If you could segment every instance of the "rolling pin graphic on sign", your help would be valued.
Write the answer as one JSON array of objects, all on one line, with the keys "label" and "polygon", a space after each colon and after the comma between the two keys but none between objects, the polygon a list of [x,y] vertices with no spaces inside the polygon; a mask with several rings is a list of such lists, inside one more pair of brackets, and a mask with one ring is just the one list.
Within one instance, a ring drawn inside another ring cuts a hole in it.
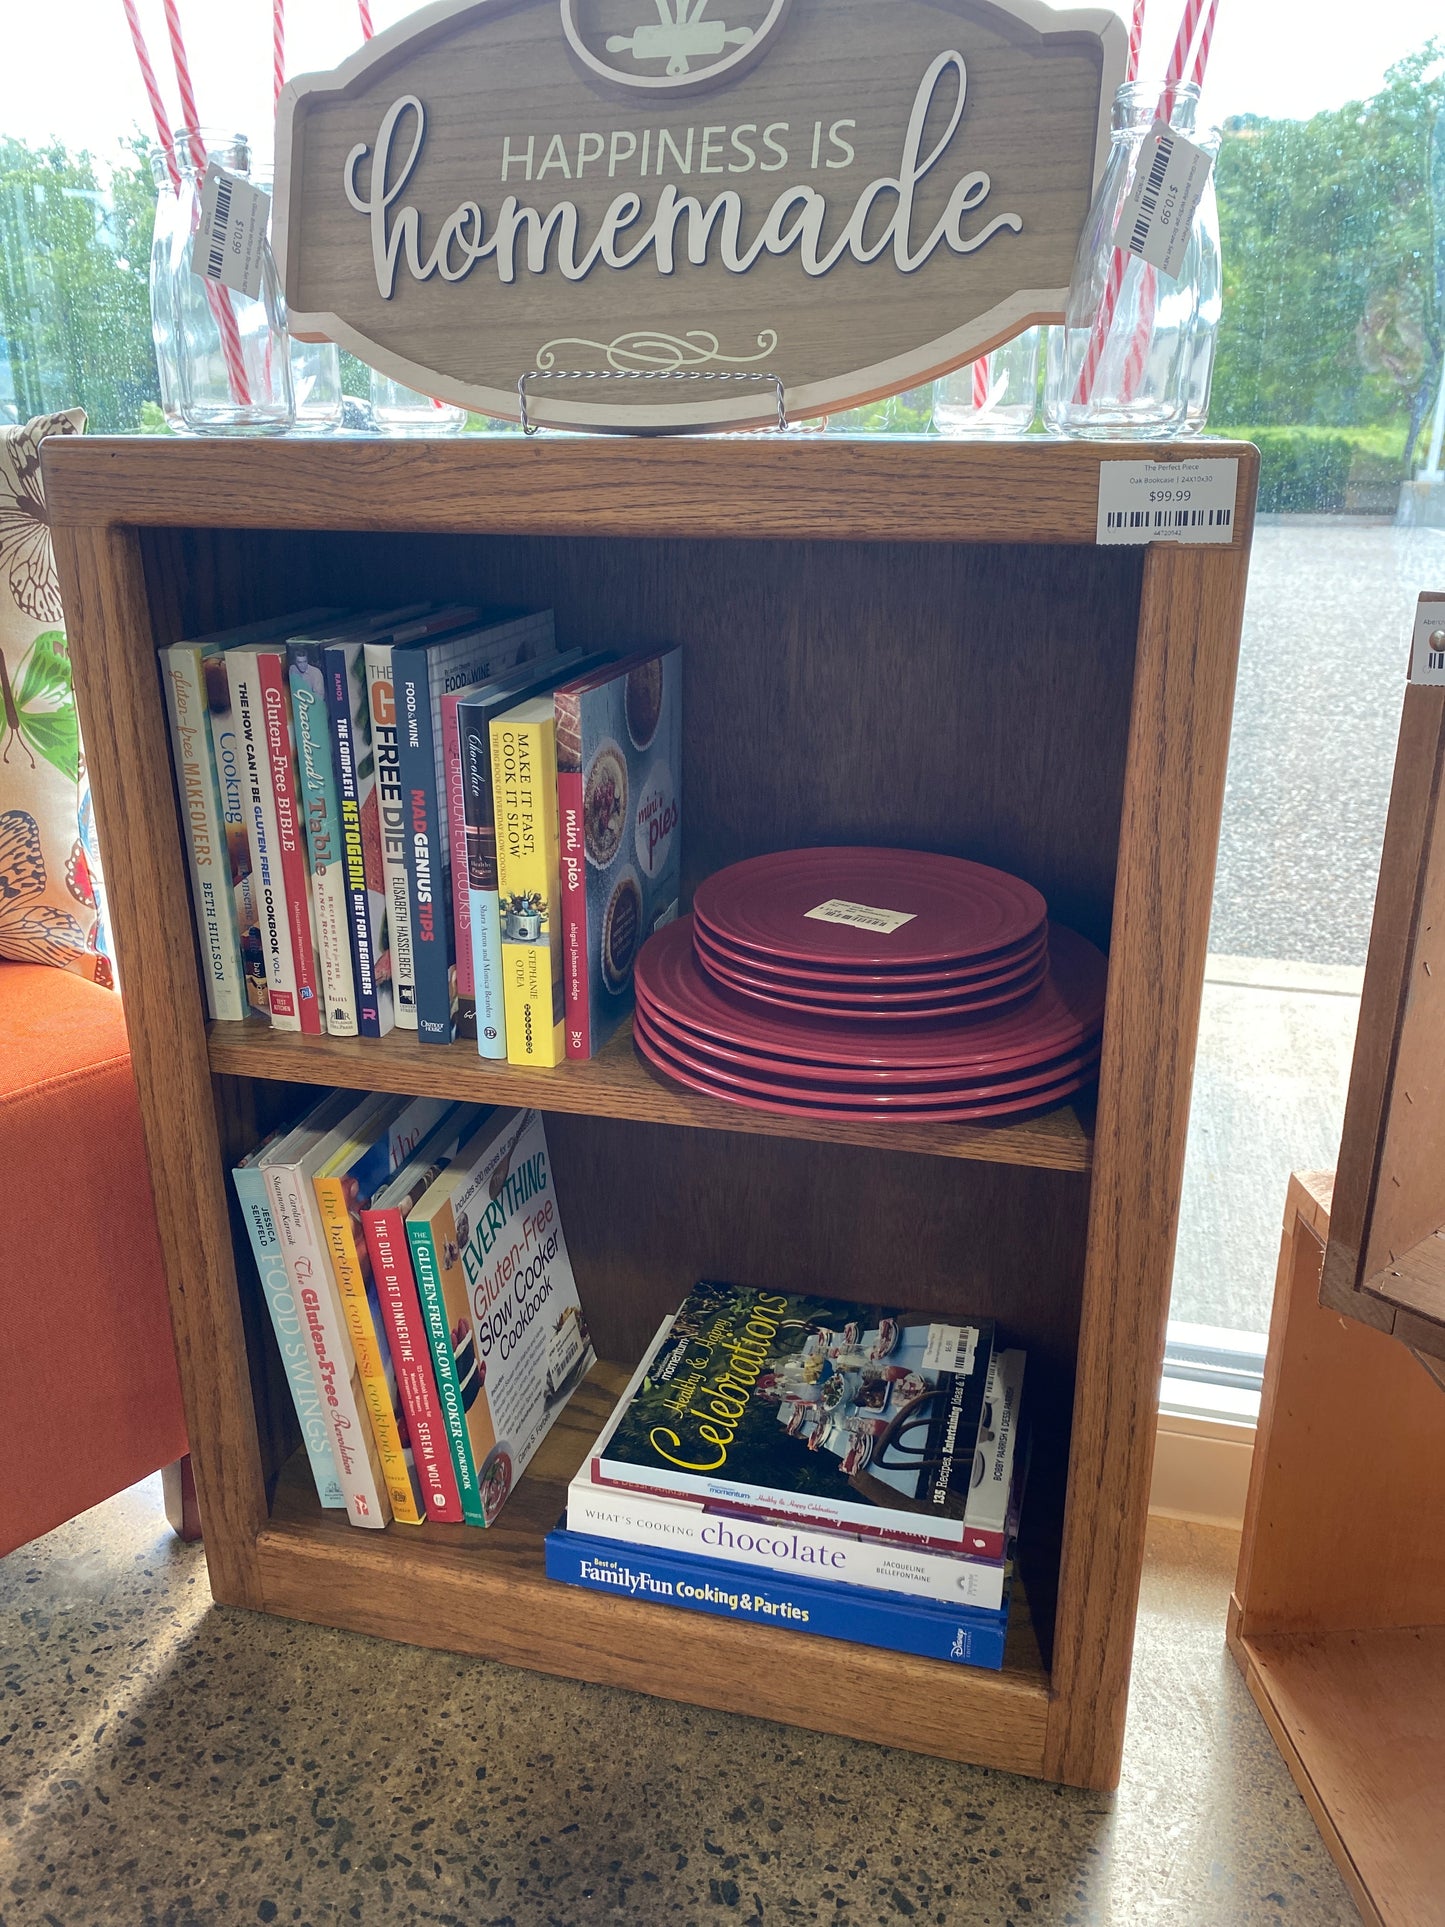
[{"label": "rolling pin graphic on sign", "polygon": [[605,41],[608,52],[630,52],[636,60],[667,60],[668,75],[686,75],[691,59],[715,59],[729,45],[747,45],[753,38],[752,28],[728,29],[723,21],[702,18],[709,0],[656,0],[660,23],[641,23],[631,36],[614,34]]}]

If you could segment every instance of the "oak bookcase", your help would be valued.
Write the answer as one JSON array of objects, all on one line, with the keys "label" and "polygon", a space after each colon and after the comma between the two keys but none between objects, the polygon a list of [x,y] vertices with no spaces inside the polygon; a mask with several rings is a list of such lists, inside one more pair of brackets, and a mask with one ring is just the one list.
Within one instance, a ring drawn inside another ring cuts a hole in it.
[{"label": "oak bookcase", "polygon": [[[1213,443],[1241,461],[1237,526],[1228,546],[1096,547],[1100,461],[1170,458],[1169,447],[790,438],[472,440],[453,442],[72,440],[46,444],[45,475],[170,1288],[212,1589],[216,1600],[1069,1782],[1108,1788],[1119,1769],[1190,1085],[1255,490],[1255,451]],[[793,1124],[664,1087],[620,1035],[591,1063],[542,1073],[483,1066],[472,1047],[307,1039],[206,1022],[155,650],[169,641],[314,603],[386,605],[428,596],[553,609],[565,644],[685,644],[684,891],[724,862],[789,845],[864,842],[962,852],[1019,872],[1045,891],[1053,914],[1111,951],[1098,1102],[1000,1128]],[[627,1365],[695,1278],[707,1275],[998,1318],[1028,1349],[1036,1444],[1009,1657],[998,1674],[832,1643],[550,1585],[540,1542]],[[232,1159],[315,1088],[335,1085],[539,1105],[546,1112],[565,1226],[601,1365],[490,1532],[432,1526],[365,1533],[318,1509],[296,1457],[295,1421],[227,1178]]]}]

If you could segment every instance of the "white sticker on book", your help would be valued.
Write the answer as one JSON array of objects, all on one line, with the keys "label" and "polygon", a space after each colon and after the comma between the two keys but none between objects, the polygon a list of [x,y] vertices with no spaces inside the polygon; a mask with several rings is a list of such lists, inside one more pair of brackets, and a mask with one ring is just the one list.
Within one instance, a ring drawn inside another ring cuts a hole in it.
[{"label": "white sticker on book", "polygon": [[192,247],[191,269],[202,278],[254,298],[259,297],[262,287],[265,236],[270,209],[269,195],[241,177],[210,162],[207,167],[201,190],[200,219]]},{"label": "white sticker on book", "polygon": [[1445,594],[1428,594],[1421,594],[1418,602],[1411,657],[1410,677],[1411,683],[1438,686],[1445,685]]},{"label": "white sticker on book", "polygon": [[1211,173],[1212,159],[1210,153],[1170,127],[1166,121],[1156,120],[1141,148],[1131,188],[1121,208],[1114,233],[1115,246],[1172,278],[1178,278],[1191,234],[1194,217]]},{"label": "white sticker on book", "polygon": [[917,913],[906,913],[852,903],[842,900],[830,900],[805,913],[806,917],[820,921],[863,928],[883,934],[890,934],[914,918]]},{"label": "white sticker on book", "polygon": [[942,1324],[930,1324],[921,1367],[926,1371],[954,1372],[966,1376],[972,1372],[978,1334],[976,1328]]},{"label": "white sticker on book", "polygon": [[1237,458],[1187,458],[1165,462],[1103,460],[1100,465],[1096,542],[1101,545],[1136,544],[1158,542],[1230,544],[1235,535],[1239,464]]}]

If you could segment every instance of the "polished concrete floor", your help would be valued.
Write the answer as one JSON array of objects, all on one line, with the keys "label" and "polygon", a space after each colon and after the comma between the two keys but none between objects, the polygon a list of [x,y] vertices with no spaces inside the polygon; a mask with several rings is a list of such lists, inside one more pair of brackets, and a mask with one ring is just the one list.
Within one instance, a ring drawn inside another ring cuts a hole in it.
[{"label": "polished concrete floor", "polygon": [[[1122,1787],[1114,1800],[784,1728],[212,1607],[201,1554],[170,1537],[151,1481],[0,1564],[0,1927],[212,1927],[212,1923],[442,1923],[444,1927],[591,1927],[591,1923],[913,1923],[955,1927],[1342,1927],[1358,1917],[1222,1644],[1235,1541],[1203,1527],[1153,1525]],[[846,1650],[829,1666],[808,1649],[820,1697],[848,1694]]]}]

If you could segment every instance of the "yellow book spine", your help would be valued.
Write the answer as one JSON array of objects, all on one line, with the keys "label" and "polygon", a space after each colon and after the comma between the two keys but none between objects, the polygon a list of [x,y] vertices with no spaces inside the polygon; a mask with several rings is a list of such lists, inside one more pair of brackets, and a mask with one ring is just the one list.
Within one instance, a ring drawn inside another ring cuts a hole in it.
[{"label": "yellow book spine", "polygon": [[424,1513],[418,1507],[405,1459],[381,1352],[366,1293],[365,1280],[343,1178],[317,1176],[313,1183],[336,1283],[351,1339],[366,1407],[381,1462],[383,1476],[395,1519],[418,1526],[424,1522]]},{"label": "yellow book spine", "polygon": [[564,998],[560,917],[560,859],[555,718],[532,722],[492,721],[491,730],[504,1005],[509,1063],[552,1068],[565,1061]]}]

